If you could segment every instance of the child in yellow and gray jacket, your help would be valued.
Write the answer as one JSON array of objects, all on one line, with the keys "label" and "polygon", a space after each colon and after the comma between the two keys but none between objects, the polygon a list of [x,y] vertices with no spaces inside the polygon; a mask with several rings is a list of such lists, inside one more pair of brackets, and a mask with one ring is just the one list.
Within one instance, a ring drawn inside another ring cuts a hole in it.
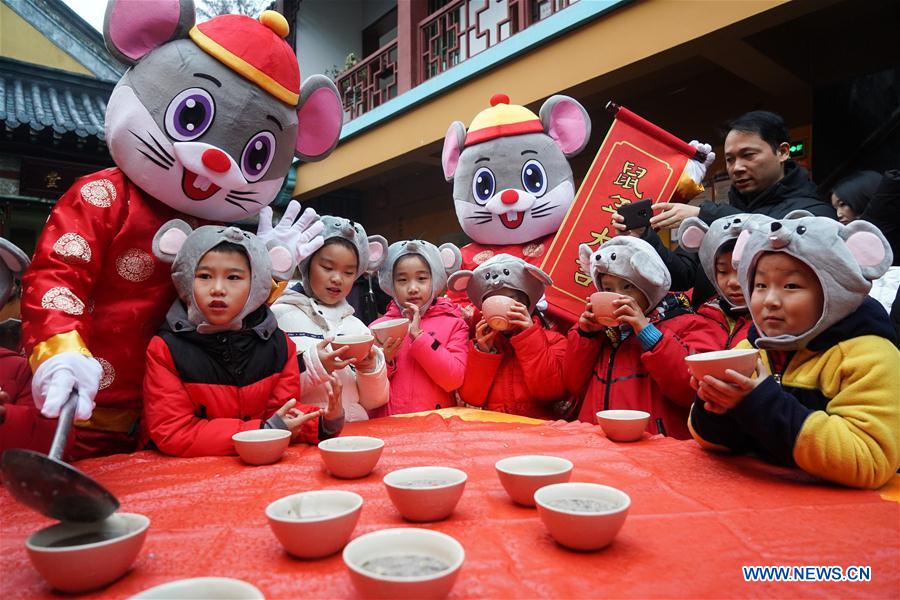
[{"label": "child in yellow and gray jacket", "polygon": [[845,226],[833,220],[796,210],[782,220],[747,225],[739,237],[733,255],[754,323],[747,340],[737,346],[762,349],[755,379],[728,370],[725,381],[709,376],[694,384],[700,398],[694,403],[689,420],[692,435],[704,448],[756,453],[773,462],[797,466],[815,476],[852,487],[878,488],[891,478],[900,464],[900,359],[891,323],[882,306],[867,296],[872,281],[884,273],[893,260],[890,247],[878,228],[859,219]]}]

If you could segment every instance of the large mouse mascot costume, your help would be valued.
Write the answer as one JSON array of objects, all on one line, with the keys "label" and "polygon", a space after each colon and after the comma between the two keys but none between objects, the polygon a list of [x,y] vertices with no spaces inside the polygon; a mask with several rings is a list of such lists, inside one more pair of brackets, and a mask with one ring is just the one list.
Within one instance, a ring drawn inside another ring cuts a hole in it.
[{"label": "large mouse mascot costume", "polygon": [[[453,122],[446,133],[442,155],[444,177],[453,183],[453,196],[460,227],[474,241],[461,249],[463,257],[462,269],[471,271],[494,255],[505,253],[539,266],[575,196],[576,188],[573,175],[567,159],[581,152],[588,143],[591,127],[590,117],[582,105],[570,97],[558,95],[549,98],[540,109],[540,118],[524,106],[510,104],[507,95],[497,94],[491,98],[491,106],[476,115],[467,131],[462,122]],[[464,291],[447,293],[449,297],[460,305],[466,318],[471,319],[475,310]]]},{"label": "large mouse mascot costume", "polygon": [[197,226],[209,221],[232,221],[260,213],[260,238],[281,240],[300,260],[321,245],[321,225],[310,210],[295,222],[300,207],[294,202],[274,229],[269,205],[282,185],[294,157],[313,161],[327,157],[338,141],[343,116],[334,83],[322,76],[311,77],[302,84],[294,50],[284,41],[289,26],[280,14],[266,10],[259,19],[225,14],[195,26],[191,0],[112,0],[108,5],[103,29],[107,47],[115,57],[131,66],[114,89],[106,111],[106,140],[117,167],[93,173],[77,181],[59,200],[44,229],[30,270],[25,275],[22,307],[25,345],[34,374],[34,402],[47,417],[57,416],[73,390],[77,393],[75,444],[69,458],[130,451],[140,447],[139,420],[146,348],[176,296],[168,267],[152,255],[152,238],[162,224],[177,217]]}]

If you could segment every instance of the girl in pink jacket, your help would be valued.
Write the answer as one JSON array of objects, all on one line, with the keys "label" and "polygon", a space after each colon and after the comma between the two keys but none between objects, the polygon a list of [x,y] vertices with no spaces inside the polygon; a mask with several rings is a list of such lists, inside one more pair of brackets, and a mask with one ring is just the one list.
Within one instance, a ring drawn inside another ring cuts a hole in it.
[{"label": "girl in pink jacket", "polygon": [[378,273],[380,287],[393,298],[385,315],[373,323],[404,317],[410,320],[409,333],[403,339],[388,338],[382,347],[387,363],[390,382],[390,400],[386,406],[369,412],[371,417],[375,417],[437,409],[456,405],[452,393],[462,385],[466,367],[468,328],[456,304],[444,297],[436,297],[445,290],[448,276],[460,268],[461,256],[459,249],[453,244],[443,244],[440,248],[421,240],[407,240],[392,244]]}]

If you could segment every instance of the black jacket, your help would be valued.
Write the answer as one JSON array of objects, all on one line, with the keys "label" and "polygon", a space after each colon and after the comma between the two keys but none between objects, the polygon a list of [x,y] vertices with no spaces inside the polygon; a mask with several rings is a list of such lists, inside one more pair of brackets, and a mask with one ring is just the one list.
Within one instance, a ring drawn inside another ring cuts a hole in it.
[{"label": "black jacket", "polygon": [[873,197],[864,211],[860,218],[869,221],[878,227],[886,237],[893,252],[893,266],[900,266],[900,170],[892,170],[884,173],[883,177]]}]

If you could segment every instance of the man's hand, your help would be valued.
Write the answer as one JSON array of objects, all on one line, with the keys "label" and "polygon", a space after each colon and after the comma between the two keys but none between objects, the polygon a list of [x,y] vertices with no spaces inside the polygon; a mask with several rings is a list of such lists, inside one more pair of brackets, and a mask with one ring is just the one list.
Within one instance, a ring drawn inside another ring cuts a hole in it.
[{"label": "man's hand", "polygon": [[342,357],[349,350],[348,346],[344,346],[336,350],[328,350],[327,347],[333,340],[333,338],[325,338],[317,344],[316,349],[320,362],[329,374],[334,372],[356,362],[356,359],[343,360]]},{"label": "man's hand", "polygon": [[646,229],[645,227],[634,229],[626,229],[625,220],[618,212],[612,213],[611,222],[612,226],[616,231],[616,235],[624,235],[641,238],[643,236]]},{"label": "man's hand", "polygon": [[690,217],[695,217],[699,215],[700,211],[700,207],[679,203],[657,203],[652,205],[653,211],[659,213],[654,215],[650,220],[651,225],[655,230],[666,229],[676,229],[680,226],[681,222]]},{"label": "man's hand", "polygon": [[697,390],[699,398],[704,401],[704,410],[719,414],[723,414],[739,405],[747,395],[765,380],[771,374],[762,362],[758,359],[756,371],[757,378],[749,378],[731,369],[726,370],[724,381],[707,374],[699,383],[693,376],[691,380],[691,386]]},{"label": "man's hand", "polygon": [[291,200],[285,210],[283,217],[273,229],[272,223],[273,211],[268,205],[259,211],[259,220],[257,236],[265,243],[272,239],[277,240],[291,251],[297,265],[310,256],[323,245],[324,241],[321,235],[324,229],[324,225],[312,208],[307,208],[297,220],[301,208],[299,202]]},{"label": "man's hand", "polygon": [[77,388],[77,399],[75,418],[81,420],[89,420],[95,406],[94,399],[99,389],[103,370],[99,362],[93,358],[89,358],[77,352],[63,352],[49,358],[38,367],[32,380],[32,393],[35,404],[44,416],[50,418],[57,418],[73,390]]},{"label": "man's hand", "polygon": [[619,298],[613,301],[613,305],[615,308],[614,315],[620,323],[624,323],[629,325],[636,334],[642,331],[649,323],[649,319],[644,315],[636,301],[632,297],[621,295]]}]

